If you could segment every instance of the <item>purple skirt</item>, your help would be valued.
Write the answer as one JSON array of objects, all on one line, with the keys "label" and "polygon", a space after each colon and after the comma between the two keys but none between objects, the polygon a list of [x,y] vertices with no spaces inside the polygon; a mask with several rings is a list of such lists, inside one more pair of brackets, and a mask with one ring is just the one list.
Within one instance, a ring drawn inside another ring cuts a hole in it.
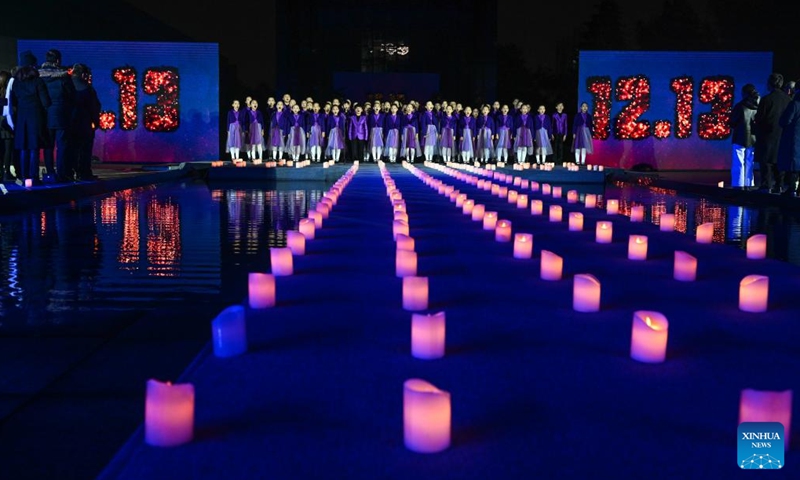
[{"label": "purple skirt", "polygon": [[410,149],[414,150],[414,155],[419,157],[420,147],[419,142],[417,138],[416,131],[415,127],[409,125],[403,129],[402,144],[403,149]]},{"label": "purple skirt", "polygon": [[385,148],[385,154],[388,155],[388,149],[392,149],[399,150],[400,142],[400,138],[398,129],[390,129],[386,135]]},{"label": "purple skirt", "polygon": [[498,138],[496,148],[501,149],[510,149],[512,145],[510,135],[510,129],[507,127],[502,127],[497,131]]},{"label": "purple skirt", "polygon": [[316,124],[311,127],[308,141],[307,148],[310,149],[313,147],[324,147],[324,140],[322,137],[322,131],[319,125]]},{"label": "purple skirt", "polygon": [[423,143],[424,147],[434,147],[434,150],[437,146],[438,140],[438,133],[435,125],[428,125],[427,128]]},{"label": "purple skirt", "polygon": [[546,129],[542,128],[536,131],[536,147],[541,149],[542,153],[549,155],[553,154],[552,148],[549,137],[549,133]]},{"label": "purple skirt", "polygon": [[345,148],[345,144],[343,134],[341,129],[337,127],[333,127],[329,133],[328,138],[328,144],[326,150],[326,154],[330,154],[334,150],[342,150]]},{"label": "purple skirt", "polygon": [[527,154],[533,154],[533,144],[532,135],[530,129],[522,127],[520,127],[517,132],[516,139],[514,143],[514,149],[516,150],[524,148],[527,149]]},{"label": "purple skirt", "polygon": [[259,122],[254,122],[250,124],[249,133],[249,139],[248,144],[253,146],[264,145],[264,139],[262,135],[262,126]]},{"label": "purple skirt", "polygon": [[286,144],[287,149],[294,147],[300,147],[300,153],[303,154],[305,153],[305,133],[303,128],[298,126],[293,126],[290,130],[287,145]]},{"label": "purple skirt", "polygon": [[462,152],[474,153],[473,139],[471,131],[469,128],[465,128],[462,132],[462,138],[459,147],[459,151]]},{"label": "purple skirt", "polygon": [[285,146],[282,131],[276,126],[271,128],[270,133],[269,148],[276,148],[280,151],[283,151]]},{"label": "purple skirt", "polygon": [[578,130],[575,135],[572,151],[581,148],[585,148],[588,155],[589,154],[593,153],[593,145],[591,133],[588,127],[582,126]]},{"label": "purple skirt", "polygon": [[453,150],[455,142],[453,128],[445,127],[442,132],[440,146],[441,149],[447,148]]},{"label": "purple skirt", "polygon": [[483,150],[490,150],[494,155],[494,149],[491,129],[484,127],[479,130],[477,137],[477,149],[479,153],[483,154]]},{"label": "purple skirt", "polygon": [[243,136],[241,126],[238,122],[229,124],[228,129],[228,135],[226,145],[226,153],[233,149],[233,148],[240,149],[242,148],[242,143]]},{"label": "purple skirt", "polygon": [[370,132],[369,143],[369,148],[371,149],[384,147],[383,132],[383,127],[373,127]]}]

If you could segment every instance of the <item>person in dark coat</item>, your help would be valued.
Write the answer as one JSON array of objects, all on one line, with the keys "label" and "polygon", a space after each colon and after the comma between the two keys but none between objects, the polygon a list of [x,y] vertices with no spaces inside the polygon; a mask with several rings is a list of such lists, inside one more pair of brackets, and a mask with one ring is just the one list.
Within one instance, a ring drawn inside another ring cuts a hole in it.
[{"label": "person in dark coat", "polygon": [[782,185],[782,176],[776,170],[777,158],[782,129],[779,123],[780,118],[784,111],[792,100],[782,89],[784,81],[782,74],[772,73],[768,79],[768,86],[771,91],[760,100],[755,119],[756,134],[755,159],[758,163],[761,177],[759,191],[779,193]]},{"label": "person in dark coat", "polygon": [[782,134],[778,154],[778,168],[785,175],[786,188],[783,194],[791,196],[796,196],[798,191],[798,175],[800,171],[800,91],[794,95],[794,99],[784,111],[780,118],[779,123],[782,128]]},{"label": "person in dark coat", "polygon": [[12,105],[16,110],[15,133],[15,148],[21,151],[22,180],[32,179],[34,184],[40,182],[38,169],[39,161],[39,150],[44,147],[47,135],[47,109],[52,103],[45,83],[39,76],[38,70],[32,66],[24,66],[17,71],[11,93]]},{"label": "person in dark coat", "polygon": [[756,139],[754,132],[754,123],[759,101],[759,94],[755,86],[747,83],[742,89],[742,100],[735,105],[731,113],[730,124],[732,131],[732,156],[731,171],[733,187],[746,189],[754,185],[753,169],[754,147]]},{"label": "person in dark coat", "polygon": [[70,120],[72,114],[75,94],[75,88],[67,69],[61,66],[61,52],[52,48],[46,54],[46,62],[40,67],[39,72],[41,77],[47,86],[52,103],[47,110],[47,125],[49,133],[49,140],[44,151],[44,161],[48,174],[53,174],[53,163],[55,154],[55,171],[58,181],[63,182],[72,181],[75,176],[75,167],[72,162],[73,155],[68,151],[70,136],[69,132]]},{"label": "person in dark coat", "polygon": [[95,137],[95,132],[99,125],[100,119],[101,105],[97,94],[94,88],[89,82],[91,71],[85,64],[75,64],[72,69],[71,79],[75,88],[75,99],[71,113],[70,144],[78,180],[93,180],[98,178],[92,173],[92,154]]}]

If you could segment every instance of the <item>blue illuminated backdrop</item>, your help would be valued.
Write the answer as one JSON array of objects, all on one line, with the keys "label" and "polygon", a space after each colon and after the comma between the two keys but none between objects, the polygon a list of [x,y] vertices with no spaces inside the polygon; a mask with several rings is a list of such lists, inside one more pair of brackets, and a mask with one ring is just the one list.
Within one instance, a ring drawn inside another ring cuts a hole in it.
[{"label": "blue illuminated backdrop", "polygon": [[754,84],[762,95],[766,94],[766,80],[772,69],[772,52],[682,52],[580,51],[579,63],[578,105],[585,101],[594,117],[594,154],[590,156],[591,163],[628,169],[642,164],[658,170],[710,170],[730,168],[731,138],[728,123],[733,105],[741,99],[741,87],[748,83]]},{"label": "blue illuminated backdrop", "polygon": [[18,40],[17,46],[19,53],[30,49],[42,62],[48,49],[59,49],[62,54],[64,67],[83,62],[92,69],[92,83],[97,91],[102,107],[101,124],[96,137],[94,152],[103,162],[132,163],[170,163],[214,160],[219,158],[219,49],[217,43],[173,43],[36,40]]}]

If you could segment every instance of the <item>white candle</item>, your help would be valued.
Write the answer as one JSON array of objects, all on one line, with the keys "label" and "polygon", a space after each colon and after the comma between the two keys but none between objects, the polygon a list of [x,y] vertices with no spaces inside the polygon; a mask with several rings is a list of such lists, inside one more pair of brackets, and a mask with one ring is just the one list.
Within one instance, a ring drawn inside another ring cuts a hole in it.
[{"label": "white candle", "polygon": [[407,235],[403,234],[397,234],[396,241],[397,249],[411,251],[415,251],[415,240],[411,237]]},{"label": "white candle", "polygon": [[641,235],[629,235],[628,254],[628,259],[633,260],[646,260],[647,256],[648,242],[647,236]]},{"label": "white candle", "polygon": [[481,204],[476,204],[473,208],[471,217],[473,221],[483,221],[485,213],[485,205]]},{"label": "white candle", "polygon": [[498,184],[492,184],[491,189],[491,194],[494,195],[499,195],[500,187],[500,185]]},{"label": "white candle", "polygon": [[529,198],[527,194],[519,194],[517,197],[516,204],[517,208],[522,209],[526,209],[528,206],[528,202]]},{"label": "white candle", "polygon": [[546,250],[541,250],[540,276],[542,280],[560,280],[562,275],[563,265],[563,258],[554,253]]},{"label": "white candle", "polygon": [[529,180],[525,179],[522,179],[520,183],[520,188],[523,189],[528,189],[530,184]]},{"label": "white candle", "polygon": [[496,241],[501,242],[511,242],[512,226],[512,222],[507,220],[499,220],[496,224],[495,233],[495,237]]},{"label": "white candle", "polygon": [[750,389],[745,389],[741,391],[739,411],[739,423],[750,422],[777,422],[783,424],[784,430],[783,442],[785,451],[789,449],[791,439],[790,434],[792,412],[793,390],[779,391],[766,391]]},{"label": "white candle", "polygon": [[275,306],[276,300],[276,292],[275,279],[272,274],[258,273],[249,273],[248,280],[248,290],[249,306],[254,309],[266,308]]},{"label": "white candle", "polygon": [[530,201],[531,209],[531,214],[536,216],[541,215],[542,215],[543,211],[543,201],[541,200],[535,199]]},{"label": "white candle", "polygon": [[461,193],[457,190],[453,190],[448,195],[451,202],[455,202],[459,207],[458,202],[458,197],[460,194]]},{"label": "white candle", "polygon": [[462,213],[466,215],[467,215],[471,214],[475,205],[475,204],[474,200],[470,199],[468,199],[463,202],[462,207]]},{"label": "white candle", "polygon": [[420,379],[410,379],[404,382],[403,405],[404,433],[404,444],[409,450],[420,453],[434,453],[442,451],[448,448],[450,444],[451,426],[451,401],[449,392],[440,390],[430,383]]},{"label": "white candle", "polygon": [[530,184],[531,191],[536,192],[538,192],[540,189],[540,185],[539,183],[535,181],[531,181]]},{"label": "white candle", "polygon": [[675,214],[667,214],[665,213],[660,215],[660,231],[670,232],[674,231],[675,223]]},{"label": "white candle", "polygon": [[329,215],[332,205],[331,203],[321,201],[316,205],[315,210],[318,212],[322,215],[323,219],[325,219],[329,218]]},{"label": "white candle", "polygon": [[584,204],[585,208],[595,208],[597,199],[596,194],[586,194],[584,198]]},{"label": "white candle", "polygon": [[567,193],[567,202],[571,204],[577,203],[578,199],[578,192],[575,190],[569,190]]},{"label": "white candle", "polygon": [[411,311],[418,311],[428,309],[428,300],[429,290],[427,277],[408,276],[403,278],[403,309]]},{"label": "white candle", "polygon": [[497,212],[490,211],[484,213],[483,220],[483,230],[495,230],[497,221]]},{"label": "white candle", "polygon": [[396,276],[400,277],[417,276],[417,252],[406,250],[402,250],[398,248],[396,251]]},{"label": "white candle", "polygon": [[562,207],[558,205],[551,205],[549,208],[549,222],[562,222],[563,212]]},{"label": "white candle", "polygon": [[408,214],[405,212],[398,211],[393,213],[393,220],[397,221],[401,221],[407,223],[408,223],[409,219]]},{"label": "white candle", "polygon": [[552,188],[550,184],[545,183],[541,185],[541,190],[542,194],[547,196],[551,195],[552,191]]},{"label": "white candle", "polygon": [[613,232],[613,226],[612,222],[608,221],[598,221],[596,225],[596,243],[607,244],[612,242]]},{"label": "white candle", "polygon": [[298,229],[304,236],[307,240],[311,240],[315,238],[315,231],[316,227],[314,222],[312,219],[304,218],[299,221]]},{"label": "white candle", "polygon": [[509,190],[508,192],[507,199],[508,203],[513,203],[514,205],[517,201],[518,197],[518,192],[513,190]]},{"label": "white candle", "polygon": [[600,308],[601,285],[597,278],[590,274],[576,274],[574,278],[573,287],[573,309],[580,312],[597,312]]},{"label": "white candle", "polygon": [[288,248],[270,248],[271,269],[274,276],[288,276],[293,274],[293,258],[291,250]]},{"label": "white candle", "polygon": [[630,218],[631,222],[643,222],[644,218],[644,206],[640,205],[631,207],[631,213]]},{"label": "white candle", "polygon": [[150,379],[147,383],[145,414],[145,439],[146,443],[153,446],[166,447],[178,446],[191,441],[193,437],[195,392],[192,384],[173,384]]},{"label": "white candle", "polygon": [[664,362],[666,355],[666,351],[668,336],[668,322],[665,316],[659,312],[647,311],[635,311],[633,317],[631,347],[631,357],[638,361],[648,363],[659,363]]},{"label": "white candle", "polygon": [[756,234],[748,238],[746,245],[746,255],[748,259],[762,259],[766,258],[767,242],[767,237],[763,234]]},{"label": "white candle", "polygon": [[513,257],[519,259],[528,259],[532,258],[533,238],[533,234],[520,233],[514,234],[514,240]]},{"label": "white candle", "polygon": [[702,224],[697,227],[696,237],[697,243],[708,244],[712,243],[713,239],[714,227],[714,222],[708,222]]},{"label": "white candle", "polygon": [[767,312],[768,303],[769,277],[760,275],[748,275],[741,280],[739,291],[739,307],[742,311],[751,312]]},{"label": "white candle", "polygon": [[423,359],[435,359],[443,357],[445,353],[445,342],[446,324],[445,311],[430,315],[418,314],[412,314],[411,333],[411,352],[413,357]]},{"label": "white candle", "polygon": [[308,214],[308,218],[312,220],[314,223],[316,228],[321,228],[323,221],[322,223],[323,218],[321,213],[317,211],[310,211]]},{"label": "white candle", "polygon": [[30,179],[25,179],[24,184],[26,188],[31,188],[33,185],[33,180],[29,178]]},{"label": "white candle", "polygon": [[393,237],[396,241],[397,235],[401,234],[405,235],[409,235],[409,227],[408,223],[396,219],[393,223]]},{"label": "white candle", "polygon": [[306,238],[303,234],[298,231],[291,231],[287,231],[287,246],[291,251],[293,255],[304,255],[306,247]]},{"label": "white candle", "polygon": [[503,186],[499,188],[498,195],[499,198],[506,198],[509,190],[508,187]]},{"label": "white candle", "polygon": [[562,187],[560,186],[556,186],[552,187],[552,194],[553,198],[561,198],[562,196]]},{"label": "white candle", "polygon": [[611,199],[607,200],[606,208],[607,214],[612,215],[614,215],[618,214],[619,210],[619,201],[616,199]]},{"label": "white candle", "polygon": [[211,323],[212,333],[212,340],[214,355],[218,357],[231,357],[244,353],[247,349],[247,343],[245,313],[244,307],[240,305],[234,305],[223,310]]},{"label": "white candle", "polygon": [[697,270],[697,259],[693,256],[683,251],[675,251],[674,256],[674,279],[680,281],[687,281],[685,282],[695,281]]},{"label": "white candle", "polygon": [[521,177],[514,177],[513,181],[513,185],[516,186],[520,186],[521,184]]},{"label": "white candle", "polygon": [[570,212],[568,217],[569,227],[569,231],[582,231],[583,229],[584,217],[582,213],[578,212]]}]

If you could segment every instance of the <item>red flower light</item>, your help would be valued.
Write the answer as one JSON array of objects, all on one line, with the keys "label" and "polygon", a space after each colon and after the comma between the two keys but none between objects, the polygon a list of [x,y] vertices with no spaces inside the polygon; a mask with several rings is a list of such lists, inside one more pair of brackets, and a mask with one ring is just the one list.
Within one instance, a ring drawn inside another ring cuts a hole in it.
[{"label": "red flower light", "polygon": [[636,120],[650,108],[650,83],[648,77],[641,75],[631,76],[618,79],[616,87],[616,100],[621,101],[631,101],[619,114],[615,123],[615,137],[619,140],[638,140],[648,138],[651,134],[650,122],[645,120]]},{"label": "red flower light", "polygon": [[587,77],[587,90],[593,94],[593,104],[592,109],[594,118],[593,133],[593,138],[601,140],[605,140],[609,138],[610,130],[611,92],[612,85],[610,77],[607,76]]}]

